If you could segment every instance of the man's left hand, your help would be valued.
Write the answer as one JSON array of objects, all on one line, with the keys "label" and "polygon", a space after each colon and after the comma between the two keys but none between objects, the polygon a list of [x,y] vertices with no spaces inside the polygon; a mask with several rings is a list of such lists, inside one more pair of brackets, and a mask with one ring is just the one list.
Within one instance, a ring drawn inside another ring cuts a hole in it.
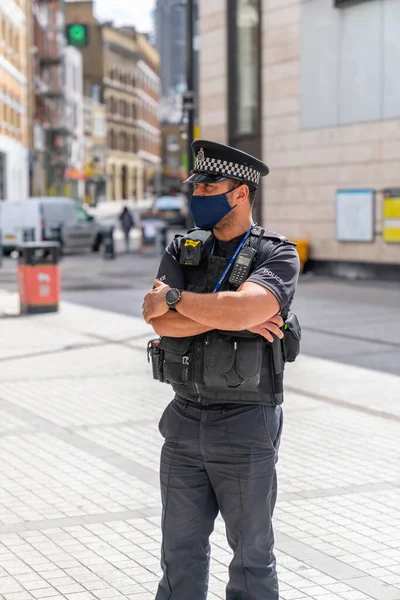
[{"label": "man's left hand", "polygon": [[169,309],[165,299],[166,294],[171,288],[167,285],[155,279],[154,284],[155,288],[146,294],[142,307],[143,311],[142,314],[147,324],[153,319],[159,317],[167,313]]}]

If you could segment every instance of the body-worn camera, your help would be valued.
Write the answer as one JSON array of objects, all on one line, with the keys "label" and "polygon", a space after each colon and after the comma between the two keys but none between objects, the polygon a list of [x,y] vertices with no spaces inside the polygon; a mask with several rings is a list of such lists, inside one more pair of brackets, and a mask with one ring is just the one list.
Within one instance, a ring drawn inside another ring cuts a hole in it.
[{"label": "body-worn camera", "polygon": [[147,354],[148,362],[151,362],[152,368],[153,379],[164,382],[163,371],[163,351],[160,346],[161,338],[153,338],[148,342],[147,349]]},{"label": "body-worn camera", "polygon": [[212,234],[210,231],[198,230],[194,230],[187,233],[182,239],[180,253],[180,259],[179,264],[187,266],[199,266],[202,258],[204,243],[210,238]]}]

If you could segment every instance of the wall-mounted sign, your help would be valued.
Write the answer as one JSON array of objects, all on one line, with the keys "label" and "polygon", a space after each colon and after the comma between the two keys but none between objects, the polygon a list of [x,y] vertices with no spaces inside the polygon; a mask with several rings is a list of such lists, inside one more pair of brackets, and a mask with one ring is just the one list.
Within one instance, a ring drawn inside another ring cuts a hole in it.
[{"label": "wall-mounted sign", "polygon": [[87,47],[89,42],[88,29],[88,25],[78,24],[71,24],[66,26],[66,36],[68,45],[73,46],[80,48]]},{"label": "wall-mounted sign", "polygon": [[384,207],[383,230],[383,239],[387,242],[400,242],[400,188],[395,188],[393,189],[388,189],[384,190]]},{"label": "wall-mounted sign", "polygon": [[375,213],[374,190],[370,189],[350,189],[348,190],[338,190],[336,198],[336,240],[342,242],[374,242],[374,227]]}]

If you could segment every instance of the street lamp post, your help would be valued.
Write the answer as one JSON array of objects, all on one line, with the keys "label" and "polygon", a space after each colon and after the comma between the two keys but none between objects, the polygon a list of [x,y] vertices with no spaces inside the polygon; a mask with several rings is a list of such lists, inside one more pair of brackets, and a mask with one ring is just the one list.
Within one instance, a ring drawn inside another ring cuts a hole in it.
[{"label": "street lamp post", "polygon": [[[188,174],[193,168],[194,164],[192,147],[194,127],[194,104],[195,100],[194,95],[194,54],[193,49],[194,27],[194,17],[193,4],[194,0],[187,0],[186,21],[186,44],[187,80],[187,91],[184,96],[183,107],[187,114],[187,160]],[[191,186],[189,183],[187,191],[189,201],[191,194]]]}]

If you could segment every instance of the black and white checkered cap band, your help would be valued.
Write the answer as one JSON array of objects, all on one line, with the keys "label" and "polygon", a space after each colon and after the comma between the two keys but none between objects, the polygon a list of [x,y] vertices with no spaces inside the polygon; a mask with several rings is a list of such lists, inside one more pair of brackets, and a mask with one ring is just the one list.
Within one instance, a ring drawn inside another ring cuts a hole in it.
[{"label": "black and white checkered cap band", "polygon": [[205,158],[202,160],[196,159],[194,171],[209,173],[217,173],[229,178],[229,177],[236,178],[258,185],[261,176],[260,172],[252,168],[232,162],[225,161],[221,159],[211,158]]}]

